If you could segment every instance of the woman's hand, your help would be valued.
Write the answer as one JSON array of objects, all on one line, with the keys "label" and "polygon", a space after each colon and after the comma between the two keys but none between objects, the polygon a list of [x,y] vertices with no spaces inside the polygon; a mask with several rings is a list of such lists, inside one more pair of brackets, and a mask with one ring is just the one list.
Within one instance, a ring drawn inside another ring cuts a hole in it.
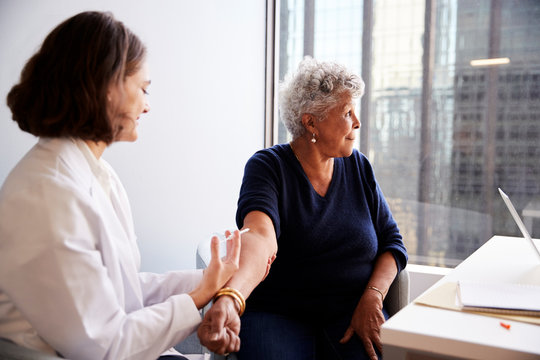
[{"label": "woman's hand", "polygon": [[[214,296],[229,280],[239,268],[239,262],[241,243],[241,236],[237,229],[230,240],[227,240],[227,254],[221,259],[219,255],[219,240],[215,235],[211,240],[211,260],[208,266],[205,270],[202,280],[196,289],[189,293],[198,309],[204,307]],[[228,238],[231,234],[228,230],[224,235]]]},{"label": "woman's hand", "polygon": [[383,306],[381,295],[377,292],[372,290],[366,289],[355,310],[350,325],[346,331],[344,336],[340,341],[342,344],[348,342],[355,333],[360,338],[363,343],[367,353],[371,360],[375,360],[379,359],[375,350],[375,346],[382,353],[382,344],[380,336],[380,329],[385,320],[382,310]]},{"label": "woman's hand", "polygon": [[214,302],[212,306],[206,313],[202,322],[197,331],[198,336],[202,345],[209,349],[209,350],[218,354],[222,354],[239,351],[240,345],[240,340],[239,336],[240,328],[240,319],[236,305],[233,299],[228,296],[222,296]]}]

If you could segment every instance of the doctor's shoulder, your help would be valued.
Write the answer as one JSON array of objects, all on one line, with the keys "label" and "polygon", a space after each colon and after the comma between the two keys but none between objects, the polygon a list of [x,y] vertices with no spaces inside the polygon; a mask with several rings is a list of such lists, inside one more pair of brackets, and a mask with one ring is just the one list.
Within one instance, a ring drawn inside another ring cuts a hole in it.
[{"label": "doctor's shoulder", "polygon": [[28,151],[9,173],[0,189],[0,206],[8,199],[12,206],[19,201],[27,206],[38,206],[46,208],[49,204],[53,197],[83,197],[88,191],[90,180],[84,171],[79,171],[66,161],[62,154],[56,152],[54,148],[43,146],[40,141]]}]

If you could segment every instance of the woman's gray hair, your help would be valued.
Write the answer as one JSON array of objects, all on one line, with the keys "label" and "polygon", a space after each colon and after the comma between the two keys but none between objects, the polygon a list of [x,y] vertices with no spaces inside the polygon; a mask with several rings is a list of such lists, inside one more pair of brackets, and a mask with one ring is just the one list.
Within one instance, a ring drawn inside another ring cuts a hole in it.
[{"label": "woman's gray hair", "polygon": [[295,140],[306,132],[302,122],[302,115],[306,113],[312,114],[324,120],[328,111],[336,105],[344,93],[350,94],[354,99],[363,95],[365,84],[361,78],[340,64],[329,62],[320,62],[310,57],[306,57],[299,65],[296,72],[288,75],[281,84],[279,98],[281,119]]}]

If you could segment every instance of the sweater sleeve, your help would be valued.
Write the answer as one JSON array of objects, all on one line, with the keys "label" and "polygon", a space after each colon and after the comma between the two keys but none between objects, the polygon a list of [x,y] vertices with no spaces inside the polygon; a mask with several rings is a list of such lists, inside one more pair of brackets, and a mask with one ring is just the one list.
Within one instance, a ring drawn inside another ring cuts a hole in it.
[{"label": "sweater sleeve", "polygon": [[279,168],[275,158],[270,155],[268,151],[263,150],[258,152],[249,159],[245,167],[244,175],[239,197],[236,218],[238,228],[242,227],[245,216],[252,211],[261,211],[268,215],[273,222],[277,238],[280,234],[280,220],[278,204],[280,191]]},{"label": "sweater sleeve", "polygon": [[365,176],[369,186],[371,198],[371,207],[372,219],[376,229],[378,241],[378,253],[381,254],[385,252],[390,251],[394,257],[398,269],[398,273],[406,266],[408,259],[408,255],[400,231],[389,206],[376,179],[372,166],[364,155],[359,154],[361,163],[364,170]]},{"label": "sweater sleeve", "polygon": [[397,224],[393,217],[388,205],[379,186],[377,184],[377,210],[378,208],[377,224],[379,244],[379,254],[390,251],[394,257],[398,270],[398,274],[406,266],[408,259],[408,255],[405,247]]}]

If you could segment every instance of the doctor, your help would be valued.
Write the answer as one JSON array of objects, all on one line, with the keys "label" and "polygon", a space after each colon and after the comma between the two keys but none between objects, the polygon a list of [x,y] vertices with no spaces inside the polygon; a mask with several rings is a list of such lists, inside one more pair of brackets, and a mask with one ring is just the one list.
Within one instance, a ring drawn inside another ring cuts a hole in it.
[{"label": "doctor", "polygon": [[0,336],[20,345],[71,359],[155,359],[163,355],[186,359],[170,348],[192,333],[201,321],[199,310],[207,304],[237,270],[240,248],[240,236],[237,230],[228,245],[228,255],[220,260],[218,253],[218,238],[212,238],[212,261],[205,271],[176,271],[161,275],[139,272],[140,261],[128,198],[115,172],[102,158],[103,151],[114,141],[136,141],[139,117],[150,110],[145,96],[150,83],[145,62],[146,49],[137,36],[109,13],[84,12],[67,19],[48,35],[41,48],[27,63],[22,72],[20,82],[12,88],[7,98],[14,119],[22,130],[39,137],[39,141],[13,169],[0,190]]}]

